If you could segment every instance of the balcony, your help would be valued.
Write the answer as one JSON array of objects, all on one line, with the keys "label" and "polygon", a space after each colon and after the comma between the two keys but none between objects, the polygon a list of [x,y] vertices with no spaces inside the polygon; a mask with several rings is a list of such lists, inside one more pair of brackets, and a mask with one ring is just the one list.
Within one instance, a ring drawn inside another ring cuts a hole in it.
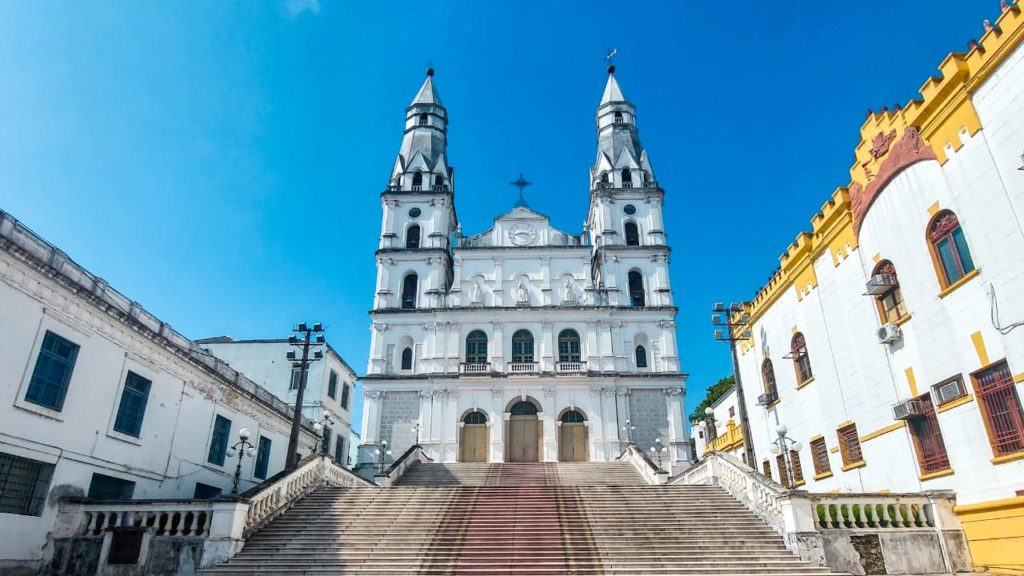
[{"label": "balcony", "polygon": [[556,362],[556,373],[563,374],[577,374],[586,372],[586,364],[582,362]]},{"label": "balcony", "polygon": [[488,362],[466,362],[460,364],[460,374],[469,375],[485,375],[491,373],[491,364]]},{"label": "balcony", "polygon": [[538,372],[538,363],[534,362],[514,362],[508,364],[508,374],[532,374]]}]

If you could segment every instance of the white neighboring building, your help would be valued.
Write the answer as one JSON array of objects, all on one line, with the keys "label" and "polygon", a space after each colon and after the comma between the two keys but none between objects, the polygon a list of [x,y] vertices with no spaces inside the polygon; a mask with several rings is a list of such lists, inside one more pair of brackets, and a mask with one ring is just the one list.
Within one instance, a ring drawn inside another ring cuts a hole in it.
[{"label": "white neighboring building", "polygon": [[[0,570],[38,566],[62,496],[85,496],[104,499],[193,498],[229,494],[238,459],[227,457],[228,447],[238,441],[241,427],[251,430],[250,441],[258,446],[257,456],[242,458],[241,492],[284,468],[291,414],[285,403],[217,359],[68,258],[65,254],[0,210],[0,372],[3,376],[0,416]],[[307,421],[302,432],[302,446],[310,446],[315,439]]]},{"label": "white neighboring building", "polygon": [[1006,3],[1003,14],[968,52],[950,54],[921,89],[921,98],[894,110],[871,114],[861,127],[848,187],[838,188],[780,259],[780,269],[745,307],[754,340],[739,345],[739,366],[746,393],[757,468],[779,480],[786,462],[768,452],[781,422],[804,447],[797,455],[797,478],[813,492],[953,490],[977,571],[1024,572],[1024,179],[1024,13]]},{"label": "white neighboring building", "polygon": [[431,72],[407,111],[405,134],[388,186],[381,196],[383,212],[369,360],[367,369],[360,463],[376,462],[375,452],[385,441],[395,458],[418,440],[430,456],[441,461],[520,461],[611,460],[619,456],[627,441],[626,422],[631,421],[633,439],[646,451],[659,439],[670,448],[674,474],[689,465],[688,425],[683,404],[685,375],[680,371],[675,332],[675,315],[662,215],[664,192],[658,185],[637,132],[634,106],[625,99],[611,70],[597,114],[598,152],[589,179],[591,190],[584,231],[578,235],[558,230],[522,200],[479,235],[463,236],[454,205],[454,172],[446,158],[447,114],[434,87]]},{"label": "white neighboring building", "polygon": [[[324,359],[311,362],[308,368],[303,403],[303,415],[315,422],[322,418],[324,409],[329,411],[334,424],[328,424],[324,430],[325,442],[321,441],[320,450],[331,455],[344,466],[349,463],[348,449],[352,444],[353,431],[351,410],[356,386],[356,374],[332,347],[326,345]],[[293,407],[296,399],[300,371],[285,357],[289,351],[301,354],[301,350],[289,344],[287,339],[237,340],[227,336],[195,340],[198,344]]]}]

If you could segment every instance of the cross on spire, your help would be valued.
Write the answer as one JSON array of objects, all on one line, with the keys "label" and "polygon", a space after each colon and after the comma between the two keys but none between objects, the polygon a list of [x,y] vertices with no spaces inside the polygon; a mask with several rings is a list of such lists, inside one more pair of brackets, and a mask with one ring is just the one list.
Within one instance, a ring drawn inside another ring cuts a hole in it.
[{"label": "cross on spire", "polygon": [[518,179],[509,183],[519,189],[519,197],[515,205],[517,207],[528,207],[524,197],[524,191],[526,187],[532,185],[532,182],[527,181],[523,176],[520,172]]}]

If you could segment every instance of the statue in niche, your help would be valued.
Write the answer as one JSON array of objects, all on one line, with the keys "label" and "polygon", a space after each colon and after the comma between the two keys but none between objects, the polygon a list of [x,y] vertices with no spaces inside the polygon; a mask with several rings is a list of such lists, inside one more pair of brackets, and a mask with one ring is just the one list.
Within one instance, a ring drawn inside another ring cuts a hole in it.
[{"label": "statue in niche", "polygon": [[477,304],[482,303],[484,294],[483,293],[483,288],[480,280],[476,280],[473,285],[471,289],[470,297],[472,302]]},{"label": "statue in niche", "polygon": [[519,303],[527,303],[529,299],[529,295],[528,290],[524,282],[520,281],[516,289],[516,298]]},{"label": "statue in niche", "polygon": [[568,304],[576,304],[578,300],[578,297],[575,284],[571,278],[566,278],[563,283],[562,302]]}]

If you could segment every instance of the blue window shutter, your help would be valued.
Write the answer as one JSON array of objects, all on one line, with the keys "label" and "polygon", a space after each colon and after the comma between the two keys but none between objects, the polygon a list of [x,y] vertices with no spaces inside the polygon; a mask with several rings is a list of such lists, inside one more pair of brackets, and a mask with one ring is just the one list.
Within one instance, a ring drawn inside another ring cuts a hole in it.
[{"label": "blue window shutter", "polygon": [[25,397],[26,401],[51,409],[58,411],[62,410],[71,377],[79,349],[78,345],[47,330],[45,335]]},{"label": "blue window shutter", "polygon": [[254,476],[259,479],[266,479],[267,475],[271,450],[272,443],[271,439],[261,436],[260,435],[258,443],[257,456],[255,465]]},{"label": "blue window shutter", "polygon": [[208,457],[208,462],[218,465],[224,465],[229,439],[231,425],[231,421],[217,414],[214,426]]},{"label": "blue window shutter", "polygon": [[115,431],[135,437],[139,437],[151,387],[151,381],[139,375],[129,371],[126,380],[114,426]]}]

